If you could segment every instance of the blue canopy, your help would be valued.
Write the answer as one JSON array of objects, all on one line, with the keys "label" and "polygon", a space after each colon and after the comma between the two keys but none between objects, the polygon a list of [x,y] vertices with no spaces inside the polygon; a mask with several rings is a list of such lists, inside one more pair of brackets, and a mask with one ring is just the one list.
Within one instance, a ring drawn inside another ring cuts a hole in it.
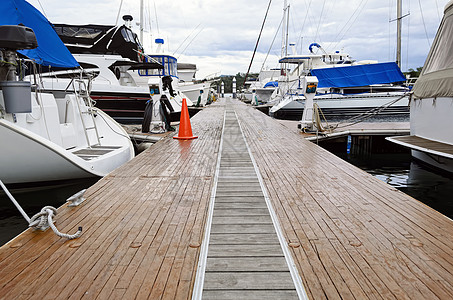
[{"label": "blue canopy", "polygon": [[278,81],[269,81],[271,82],[267,82],[264,86],[264,88],[271,87],[278,87]]},{"label": "blue canopy", "polygon": [[61,67],[78,67],[79,65],[75,59],[60,39],[54,29],[51,23],[34,7],[24,0],[2,0],[0,4],[1,11],[0,16],[0,25],[17,25],[22,24],[33,29],[39,46],[35,49],[17,51],[29,58],[34,60],[39,64],[46,66]]},{"label": "blue canopy", "polygon": [[406,79],[397,64],[393,62],[382,63],[363,65],[316,69],[311,70],[312,75],[317,77],[319,82],[318,85],[319,88],[328,87],[354,87],[367,86],[375,84],[386,84],[398,82],[404,82]]}]

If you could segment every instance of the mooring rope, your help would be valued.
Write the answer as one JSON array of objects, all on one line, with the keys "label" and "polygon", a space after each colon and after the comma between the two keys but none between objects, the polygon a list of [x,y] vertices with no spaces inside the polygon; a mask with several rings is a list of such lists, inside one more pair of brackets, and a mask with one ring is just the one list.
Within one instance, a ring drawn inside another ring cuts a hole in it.
[{"label": "mooring rope", "polygon": [[57,209],[51,206],[44,206],[40,212],[36,214],[31,218],[29,223],[29,227],[36,229],[44,230],[50,227],[57,236],[64,238],[71,239],[75,239],[80,237],[82,233],[82,227],[79,227],[77,232],[71,235],[60,232],[56,227],[53,222],[52,217],[57,214]]},{"label": "mooring rope", "polygon": [[82,227],[79,227],[77,232],[72,235],[61,233],[56,227],[53,223],[52,217],[57,214],[57,209],[51,206],[45,206],[40,212],[36,214],[30,219],[28,216],[6,187],[0,179],[0,186],[4,191],[29,224],[29,227],[32,227],[36,229],[45,230],[50,226],[54,232],[57,236],[62,237],[69,239],[74,239],[80,237],[82,233]]}]

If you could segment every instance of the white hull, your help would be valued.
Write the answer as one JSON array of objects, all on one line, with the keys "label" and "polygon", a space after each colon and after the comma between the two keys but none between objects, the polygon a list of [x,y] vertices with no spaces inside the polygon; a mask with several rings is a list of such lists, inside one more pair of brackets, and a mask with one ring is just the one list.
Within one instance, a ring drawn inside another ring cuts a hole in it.
[{"label": "white hull", "polygon": [[[321,109],[325,115],[334,117],[349,116],[360,114],[375,108],[381,107],[401,97],[404,93],[395,93],[391,94],[385,93],[372,93],[374,94],[350,95],[346,96],[338,95],[334,96],[330,95],[319,95],[315,96],[314,101]],[[282,115],[299,116],[301,119],[304,108],[305,97],[301,96],[295,96],[291,97],[286,97],[269,110],[271,115],[278,118]],[[407,96],[392,105],[389,110],[382,111],[382,114],[403,113],[408,114],[408,106],[409,100]]]},{"label": "white hull", "polygon": [[[41,106],[35,98],[36,93],[32,93],[32,113],[6,114],[4,118],[0,119],[0,137],[3,142],[0,148],[0,179],[7,184],[42,182],[100,176],[104,176],[134,157],[133,145],[120,125],[103,112],[98,110],[93,118],[100,137],[99,145],[94,129],[83,129],[93,127],[93,122],[84,101],[80,98],[79,103],[82,113],[78,110],[77,101],[74,96],[68,96],[64,99],[56,99],[50,94],[38,93]],[[3,105],[3,98],[0,92],[0,105]]]},{"label": "white hull", "polygon": [[260,88],[256,89],[256,95],[258,99],[261,103],[268,103],[275,89],[276,88]]},{"label": "white hull", "polygon": [[[410,107],[410,121],[411,135],[451,145],[451,149],[453,149],[453,136],[451,133],[451,128],[453,128],[453,119],[452,115],[453,105],[453,98],[441,97],[435,99],[430,98],[419,100],[412,100]],[[453,173],[453,159],[431,153],[428,154],[417,150],[412,150],[413,157],[437,168]]]},{"label": "white hull", "polygon": [[208,98],[209,93],[210,85],[209,83],[200,83],[196,84],[188,82],[185,83],[179,83],[179,88],[182,93],[189,98],[189,99],[195,106],[198,102],[198,98],[200,95],[200,91],[202,91],[201,96],[200,106],[206,106]]}]

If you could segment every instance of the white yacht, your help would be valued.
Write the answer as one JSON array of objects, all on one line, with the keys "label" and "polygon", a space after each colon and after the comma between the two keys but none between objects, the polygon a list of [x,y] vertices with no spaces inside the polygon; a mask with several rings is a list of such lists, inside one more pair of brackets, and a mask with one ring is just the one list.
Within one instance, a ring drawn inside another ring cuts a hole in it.
[{"label": "white yacht", "polygon": [[[18,59],[16,50],[23,49],[20,53],[35,62],[39,62],[43,66],[49,65],[72,68],[79,65],[58,37],[48,21],[39,11],[23,0],[13,0],[10,6],[15,9],[10,12],[4,12],[0,18],[0,55],[0,138],[2,142],[0,146],[0,179],[7,184],[22,184],[39,183],[88,177],[104,176],[134,157],[133,145],[123,128],[106,114],[92,106],[92,101],[87,92],[86,83],[82,80],[74,81],[75,93],[67,93],[62,97],[40,91],[39,82],[22,81],[16,73],[16,66],[23,67]],[[17,16],[24,26],[16,26]]]},{"label": "white yacht", "polygon": [[412,98],[410,102],[410,136],[392,137],[387,138],[391,141],[410,148],[413,157],[421,161],[430,165],[449,172],[453,172],[453,135],[452,131],[453,125],[453,57],[451,45],[453,41],[453,37],[451,33],[453,29],[453,1],[450,1],[445,7],[443,19],[437,33],[420,76],[414,85]]},{"label": "white yacht", "polygon": [[[121,123],[142,123],[146,107],[149,100],[159,100],[163,94],[166,98],[164,106],[165,117],[170,121],[179,121],[183,95],[176,86],[177,82],[169,80],[176,76],[176,59],[149,59],[136,35],[130,28],[131,16],[127,15],[122,17],[126,24],[120,26],[98,25],[83,25],[53,24],[56,32],[82,67],[84,76],[90,76],[92,80],[89,88],[92,99],[96,101],[96,106]],[[79,71],[52,68],[41,76],[45,91],[51,92],[57,95],[68,91],[72,92],[71,83],[74,77],[81,76]],[[166,76],[167,84],[163,85],[162,80]],[[188,99],[188,107],[193,103]],[[153,80],[149,81],[151,75]]]},{"label": "white yacht", "polygon": [[192,102],[196,106],[205,106],[209,104],[210,92],[210,88],[211,82],[208,80],[196,80],[195,75],[197,68],[195,64],[185,63],[177,63],[177,73],[179,81],[178,86],[182,93],[188,97]]},{"label": "white yacht", "polygon": [[242,97],[245,101],[250,102],[254,105],[265,104],[270,100],[271,96],[275,89],[278,85],[278,79],[280,75],[281,69],[262,69],[259,73],[257,78],[254,78],[254,80],[248,80],[244,85],[244,89],[242,92]]},{"label": "white yacht", "polygon": [[301,79],[306,76],[317,76],[319,83],[314,101],[326,117],[350,117],[390,104],[380,115],[409,115],[408,97],[403,95],[408,92],[408,88],[400,84],[406,80],[396,63],[378,63],[374,61],[354,61],[348,54],[338,51],[331,53],[313,54],[313,47],[321,47],[315,43],[310,45],[310,54],[304,55],[293,54],[282,57],[279,61],[286,70],[288,65],[294,66],[278,79],[278,86],[272,94],[270,102],[273,106],[269,111],[270,115],[276,118],[298,120],[302,116],[305,99],[304,92],[301,88]]}]

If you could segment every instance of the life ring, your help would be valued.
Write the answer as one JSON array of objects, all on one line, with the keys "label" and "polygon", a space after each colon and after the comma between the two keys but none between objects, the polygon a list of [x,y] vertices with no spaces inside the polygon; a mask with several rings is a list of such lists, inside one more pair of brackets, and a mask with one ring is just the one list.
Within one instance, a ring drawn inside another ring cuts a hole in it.
[{"label": "life ring", "polygon": [[313,43],[309,45],[309,50],[311,53],[315,53],[313,51],[313,47],[321,48],[321,46],[317,43]]}]

